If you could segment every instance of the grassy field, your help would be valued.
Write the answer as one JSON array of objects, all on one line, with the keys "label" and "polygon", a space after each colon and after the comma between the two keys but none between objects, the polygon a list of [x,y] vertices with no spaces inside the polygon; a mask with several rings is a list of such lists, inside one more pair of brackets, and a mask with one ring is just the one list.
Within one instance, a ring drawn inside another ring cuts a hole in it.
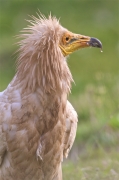
[{"label": "grassy field", "polygon": [[74,163],[70,162],[64,164],[63,169],[64,179],[69,180],[106,180],[118,180],[119,178],[119,160],[118,162],[119,155],[117,152],[115,155],[115,152],[108,153],[108,154],[102,150],[91,153],[90,156],[78,158],[80,159]]},{"label": "grassy field", "polygon": [[50,12],[58,18],[59,18],[62,25],[73,32],[99,38],[103,44],[103,53],[101,53],[99,49],[91,48],[83,49],[72,54],[68,59],[68,63],[74,78],[75,82],[72,87],[72,92],[69,97],[69,99],[78,113],[79,117],[78,129],[75,144],[69,156],[69,159],[64,162],[63,167],[64,180],[115,180],[119,179],[119,103],[119,30],[119,0],[91,0],[71,1],[73,0],[49,1],[41,0],[37,1],[27,0],[26,1],[20,0],[19,1],[15,0],[0,0],[0,90],[3,90],[11,80],[15,73],[15,62],[17,58],[14,53],[18,47],[14,44],[18,41],[13,37],[16,35],[28,24],[24,19],[30,19],[29,15],[36,15],[38,9],[47,16]]}]

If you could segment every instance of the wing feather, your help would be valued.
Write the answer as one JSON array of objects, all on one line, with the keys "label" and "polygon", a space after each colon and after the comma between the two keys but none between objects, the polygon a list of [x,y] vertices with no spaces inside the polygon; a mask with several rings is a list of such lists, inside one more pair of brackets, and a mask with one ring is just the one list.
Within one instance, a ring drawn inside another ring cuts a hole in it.
[{"label": "wing feather", "polygon": [[66,159],[72,146],[74,142],[76,134],[77,127],[78,117],[76,112],[73,107],[70,103],[71,102],[67,101],[66,112],[66,127],[64,141],[64,149],[63,154]]},{"label": "wing feather", "polygon": [[6,141],[5,136],[3,130],[3,128],[7,128],[4,122],[4,120],[7,115],[7,112],[5,115],[4,110],[6,110],[7,107],[6,106],[4,102],[5,96],[4,98],[3,92],[0,92],[0,167],[3,161],[6,150]]}]

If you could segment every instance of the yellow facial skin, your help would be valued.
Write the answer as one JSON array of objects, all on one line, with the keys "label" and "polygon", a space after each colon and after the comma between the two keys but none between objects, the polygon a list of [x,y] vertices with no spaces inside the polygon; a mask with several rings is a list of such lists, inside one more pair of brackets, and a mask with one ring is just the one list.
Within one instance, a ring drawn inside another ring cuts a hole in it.
[{"label": "yellow facial skin", "polygon": [[99,40],[95,38],[91,38],[91,37],[78,34],[74,34],[71,32],[67,32],[65,33],[64,33],[60,43],[59,46],[61,49],[64,56],[66,56],[77,50],[81,48],[89,47],[90,46],[95,47],[102,48],[102,44]]}]

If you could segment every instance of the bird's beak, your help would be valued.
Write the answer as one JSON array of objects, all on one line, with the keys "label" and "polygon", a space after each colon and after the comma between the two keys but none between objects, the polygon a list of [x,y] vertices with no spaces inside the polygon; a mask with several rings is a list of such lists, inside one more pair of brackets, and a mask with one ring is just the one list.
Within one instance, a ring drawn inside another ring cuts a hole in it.
[{"label": "bird's beak", "polygon": [[76,34],[74,34],[70,32],[66,33],[63,36],[59,46],[61,49],[64,56],[66,56],[77,50],[81,48],[90,47],[90,46],[92,47],[96,47],[102,49],[102,43],[97,39],[92,37]]}]

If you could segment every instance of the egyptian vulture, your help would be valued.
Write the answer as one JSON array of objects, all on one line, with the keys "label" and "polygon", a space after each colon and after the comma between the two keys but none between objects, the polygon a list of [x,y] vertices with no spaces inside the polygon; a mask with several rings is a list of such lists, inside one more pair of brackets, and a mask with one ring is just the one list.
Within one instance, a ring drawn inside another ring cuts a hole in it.
[{"label": "egyptian vulture", "polygon": [[66,56],[78,49],[91,46],[102,48],[101,42],[98,39],[78,34],[73,33],[60,25],[58,20],[54,17],[49,16],[48,19],[41,15],[37,18],[33,16],[29,26],[23,30],[19,44],[19,54],[17,62],[17,68],[15,76],[7,88],[7,89],[0,93],[0,180],[62,180],[62,170],[61,165],[64,157],[67,157],[75,139],[77,124],[77,114],[73,107],[67,100],[68,93],[70,92],[71,86],[73,79],[66,60]]}]

